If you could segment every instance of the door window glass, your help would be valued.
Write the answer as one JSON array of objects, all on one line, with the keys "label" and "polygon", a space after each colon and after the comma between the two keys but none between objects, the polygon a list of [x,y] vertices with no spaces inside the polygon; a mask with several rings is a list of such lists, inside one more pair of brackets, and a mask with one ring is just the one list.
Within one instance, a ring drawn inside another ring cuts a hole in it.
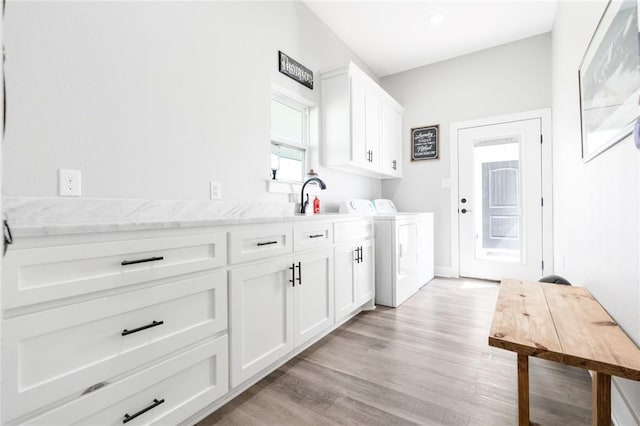
[{"label": "door window glass", "polygon": [[476,258],[490,260],[517,262],[521,260],[522,235],[523,223],[522,224],[520,161],[520,138],[516,136],[507,138],[480,140],[474,141],[474,147],[475,199],[481,201],[479,213],[474,216],[474,224],[476,232],[475,252]]}]

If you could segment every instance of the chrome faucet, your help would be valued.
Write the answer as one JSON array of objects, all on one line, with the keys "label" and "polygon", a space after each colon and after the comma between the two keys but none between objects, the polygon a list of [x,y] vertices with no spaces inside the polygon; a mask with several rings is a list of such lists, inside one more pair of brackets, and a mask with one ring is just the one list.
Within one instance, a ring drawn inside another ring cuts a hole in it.
[{"label": "chrome faucet", "polygon": [[304,195],[304,190],[307,184],[311,182],[314,182],[320,185],[320,190],[324,190],[326,189],[326,185],[322,180],[317,177],[310,177],[310,178],[306,180],[302,186],[301,193],[301,205],[300,212],[301,214],[305,214],[307,205],[309,204],[309,200],[304,201],[303,199]]}]

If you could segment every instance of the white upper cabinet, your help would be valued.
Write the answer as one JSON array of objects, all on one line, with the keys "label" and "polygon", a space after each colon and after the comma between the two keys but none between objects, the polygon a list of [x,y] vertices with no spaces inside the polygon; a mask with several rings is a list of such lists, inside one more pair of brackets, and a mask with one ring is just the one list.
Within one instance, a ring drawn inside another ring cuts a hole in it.
[{"label": "white upper cabinet", "polygon": [[381,168],[384,173],[393,177],[402,177],[402,121],[403,113],[402,109],[394,105],[387,103],[383,103],[381,107]]},{"label": "white upper cabinet", "polygon": [[376,83],[354,64],[350,63],[348,67],[321,75],[322,85],[322,100],[323,158],[326,166],[363,175],[380,178],[401,178],[402,128],[402,120],[403,108]]}]

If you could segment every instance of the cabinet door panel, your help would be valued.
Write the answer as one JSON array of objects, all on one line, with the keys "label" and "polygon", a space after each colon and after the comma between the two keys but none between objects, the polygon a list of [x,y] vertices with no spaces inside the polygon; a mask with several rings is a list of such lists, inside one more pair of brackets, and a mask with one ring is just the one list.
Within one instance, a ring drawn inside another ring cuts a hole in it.
[{"label": "cabinet door panel", "polygon": [[9,251],[3,265],[2,286],[3,309],[13,308],[123,287],[226,265],[226,232],[206,232],[201,234],[190,234],[179,236],[132,239],[120,241],[32,248]]},{"label": "cabinet door panel", "polygon": [[374,262],[375,256],[373,240],[368,240],[359,244],[362,248],[362,262],[357,264],[357,286],[358,304],[364,303],[372,299],[375,294],[375,283]]},{"label": "cabinet door panel", "polygon": [[295,338],[296,347],[305,342],[333,324],[333,276],[332,249],[324,249],[303,255],[296,256],[296,262],[300,262],[300,269],[296,271],[296,276],[301,279],[296,281],[294,291],[296,311],[295,326],[296,331]]},{"label": "cabinet door panel", "polygon": [[380,99],[377,95],[370,91],[365,94],[365,133],[366,149],[369,153],[369,162],[375,169],[380,163],[380,113],[380,108],[381,104]]},{"label": "cabinet door panel", "polygon": [[402,177],[401,166],[402,160],[401,156],[402,150],[402,112],[394,108],[387,103],[383,102],[381,109],[382,112],[381,117],[381,170],[388,175]]},{"label": "cabinet door panel", "polygon": [[227,335],[206,342],[136,373],[128,375],[120,380],[89,393],[25,422],[24,425],[57,425],[68,424],[91,425],[122,425],[125,413],[131,415],[150,405],[154,399],[165,401],[132,420],[129,424],[136,425],[153,423],[160,424],[179,424],[191,415],[227,393],[228,387],[227,379],[228,346]]},{"label": "cabinet door panel", "polygon": [[289,281],[292,275],[290,268],[293,262],[291,257],[230,271],[229,290],[230,299],[231,385],[235,387],[288,353],[293,349],[293,287]]},{"label": "cabinet door panel", "polygon": [[367,153],[366,132],[366,97],[365,88],[355,79],[350,79],[351,87],[351,120],[352,142],[351,146],[352,150],[352,162],[362,165],[369,166]]},{"label": "cabinet door panel", "polygon": [[357,308],[357,289],[355,285],[355,260],[357,255],[353,244],[340,246],[335,248],[334,260],[335,274],[334,286],[335,290],[335,317],[337,322]]}]

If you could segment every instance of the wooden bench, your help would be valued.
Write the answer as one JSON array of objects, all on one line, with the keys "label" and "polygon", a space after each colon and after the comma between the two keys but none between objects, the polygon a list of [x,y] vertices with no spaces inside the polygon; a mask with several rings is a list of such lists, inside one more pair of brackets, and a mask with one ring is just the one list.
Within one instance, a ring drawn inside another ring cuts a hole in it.
[{"label": "wooden bench", "polygon": [[489,345],[517,353],[518,385],[518,421],[521,426],[529,426],[529,390],[528,357],[531,356],[575,366],[593,371],[592,386],[592,425],[611,425],[611,375],[640,381],[640,350],[629,338],[589,292],[585,288],[547,283],[502,280],[489,337]]}]

